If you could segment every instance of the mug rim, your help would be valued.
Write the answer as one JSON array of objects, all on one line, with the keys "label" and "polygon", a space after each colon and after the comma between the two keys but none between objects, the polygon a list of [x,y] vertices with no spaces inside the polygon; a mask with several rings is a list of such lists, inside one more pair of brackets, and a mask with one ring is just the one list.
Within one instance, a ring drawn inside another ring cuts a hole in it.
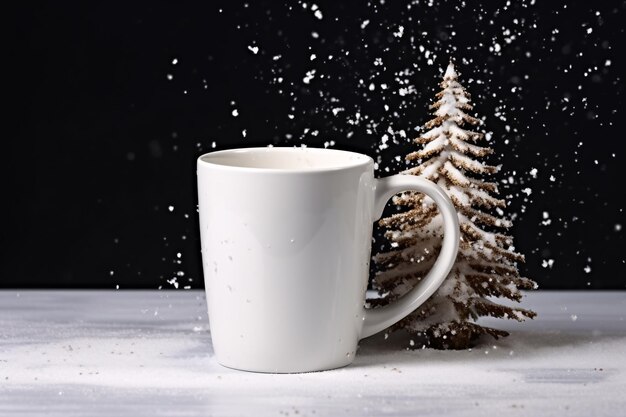
[{"label": "mug rim", "polygon": [[[301,173],[313,173],[342,171],[374,164],[373,158],[368,155],[362,153],[337,149],[309,147],[266,146],[268,147],[255,147],[226,149],[206,153],[198,157],[197,161],[197,165],[220,169],[255,172],[258,173],[282,173],[286,174]],[[260,153],[258,152],[277,153],[288,153],[309,152],[320,154],[331,154],[340,155],[346,158],[342,163],[326,166],[319,166],[288,168],[276,168],[226,164],[209,160],[212,158],[217,158],[232,154],[241,154]]]}]

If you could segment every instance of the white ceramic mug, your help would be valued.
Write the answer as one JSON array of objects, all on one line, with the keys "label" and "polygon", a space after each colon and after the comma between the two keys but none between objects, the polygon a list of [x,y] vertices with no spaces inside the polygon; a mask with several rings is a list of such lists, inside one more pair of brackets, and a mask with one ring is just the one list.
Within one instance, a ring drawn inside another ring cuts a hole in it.
[{"label": "white ceramic mug", "polygon": [[[452,267],[458,250],[459,230],[457,215],[449,198],[438,186],[424,179],[409,175],[396,175],[380,179],[374,179],[374,161],[366,155],[338,150],[310,148],[286,148],[269,147],[218,151],[200,156],[197,165],[202,256],[212,341],[218,362],[227,367],[249,371],[287,373],[325,370],[345,366],[353,361],[359,340],[383,330],[408,315],[436,291]],[[382,308],[365,309],[364,302],[368,279],[373,222],[379,218],[388,199],[395,194],[407,190],[423,192],[435,201],[444,219],[445,234],[440,254],[432,269],[420,283],[402,299]]]}]

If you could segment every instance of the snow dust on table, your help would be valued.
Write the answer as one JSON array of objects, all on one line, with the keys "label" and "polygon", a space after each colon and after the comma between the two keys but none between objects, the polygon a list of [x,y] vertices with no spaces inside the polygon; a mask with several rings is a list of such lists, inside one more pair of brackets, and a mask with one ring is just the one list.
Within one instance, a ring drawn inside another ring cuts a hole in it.
[{"label": "snow dust on table", "polygon": [[487,339],[470,351],[403,350],[398,338],[375,336],[362,342],[354,364],[345,368],[321,373],[281,375],[247,373],[220,367],[213,355],[202,291],[0,291],[0,415],[99,416],[204,415],[307,416],[398,415],[402,416],[505,415],[597,416],[624,415],[626,403],[626,292],[537,292],[528,295],[524,304],[538,312],[540,318],[524,324],[496,320],[488,323],[514,332],[509,338],[494,341]]}]

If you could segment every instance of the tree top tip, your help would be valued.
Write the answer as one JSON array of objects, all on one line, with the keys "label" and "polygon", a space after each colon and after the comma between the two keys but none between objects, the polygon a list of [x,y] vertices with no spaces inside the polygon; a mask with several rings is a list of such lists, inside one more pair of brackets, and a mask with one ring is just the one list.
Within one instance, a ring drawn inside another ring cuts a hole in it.
[{"label": "tree top tip", "polygon": [[444,79],[455,79],[457,78],[457,74],[455,68],[454,63],[452,59],[450,59],[449,63],[446,70],[444,74]]}]

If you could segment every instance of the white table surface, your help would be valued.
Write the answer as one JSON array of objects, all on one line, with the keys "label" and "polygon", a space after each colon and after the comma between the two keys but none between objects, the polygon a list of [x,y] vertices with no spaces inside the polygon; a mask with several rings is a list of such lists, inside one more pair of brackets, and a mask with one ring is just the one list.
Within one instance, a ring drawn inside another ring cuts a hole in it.
[{"label": "white table surface", "polygon": [[354,364],[342,369],[318,373],[283,375],[259,374],[230,370],[217,364],[213,356],[203,293],[199,291],[0,291],[0,415],[93,416],[145,416],[166,415],[189,416],[381,416],[386,415],[419,416],[483,415],[488,416],[626,416],[626,292],[538,292],[529,294],[523,303],[539,312],[539,318],[523,325],[499,320],[486,321],[513,332],[510,337],[496,341],[487,339],[470,351],[403,350],[396,338],[373,337],[362,342]]}]

